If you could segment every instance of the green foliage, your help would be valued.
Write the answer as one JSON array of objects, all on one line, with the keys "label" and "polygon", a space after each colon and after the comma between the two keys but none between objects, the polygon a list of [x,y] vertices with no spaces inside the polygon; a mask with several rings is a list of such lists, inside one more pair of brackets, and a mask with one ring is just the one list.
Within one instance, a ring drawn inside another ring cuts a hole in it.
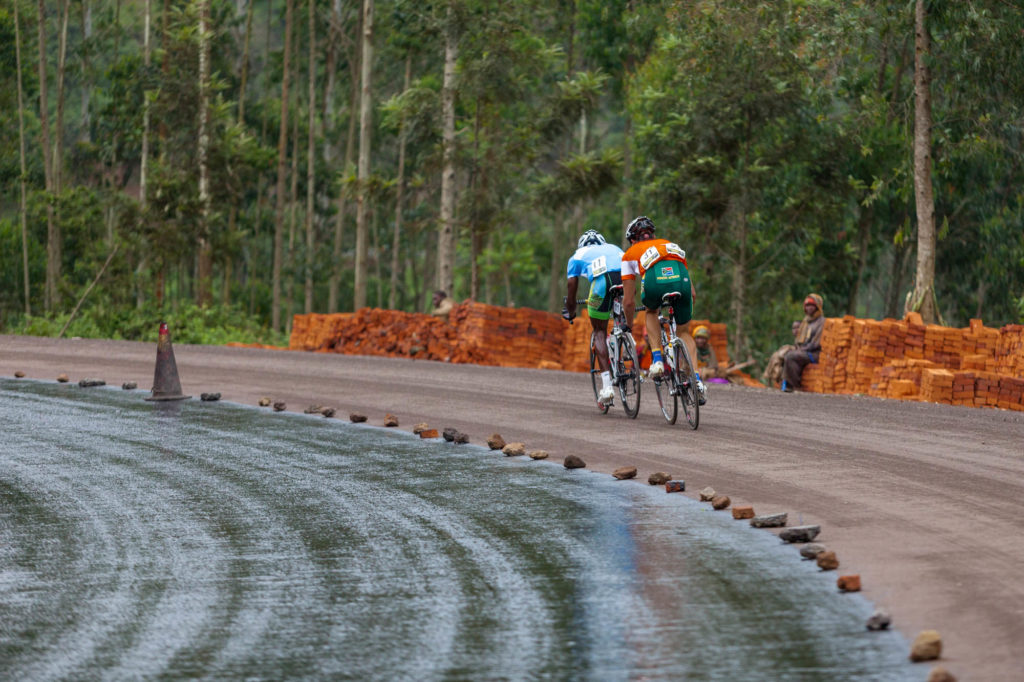
[{"label": "green foliage", "polygon": [[[406,310],[423,310],[435,281],[441,162],[440,101],[445,36],[459,39],[455,89],[457,218],[456,297],[466,298],[475,271],[481,299],[544,308],[561,297],[562,271],[580,222],[619,239],[623,209],[652,216],[662,234],[684,245],[698,290],[697,314],[730,323],[737,354],[762,357],[784,340],[808,290],[824,294],[828,314],[897,315],[913,277],[916,219],[913,186],[913,4],[831,0],[559,1],[456,0],[440,3],[389,0],[377,5],[371,158],[369,292],[374,305],[387,300],[400,148],[405,160],[397,303]],[[152,339],[160,309],[177,313],[175,340],[256,340],[270,315],[278,125],[288,106],[285,261],[279,265],[292,302],[281,317],[302,311],[309,123],[307,75],[315,75],[312,311],[327,312],[330,275],[338,266],[339,309],[348,309],[353,292],[355,159],[345,159],[350,123],[358,125],[358,3],[342,3],[336,22],[331,2],[313,3],[319,23],[313,63],[309,65],[306,4],[295,11],[292,94],[281,103],[284,20],[283,3],[255,0],[246,94],[239,91],[245,41],[245,3],[212,2],[212,98],[208,124],[211,215],[204,216],[198,193],[198,2],[153,3],[151,64],[146,68],[141,45],[143,3],[103,0],[71,5],[65,108],[64,140],[64,188],[57,196],[45,192],[41,151],[35,4],[20,1],[27,152],[30,299],[34,313],[43,310],[48,206],[62,237],[61,310],[25,320],[20,232],[18,127],[11,2],[0,9],[0,329],[55,333],[116,244],[119,251],[68,333]],[[1011,2],[983,0],[970,3],[931,3],[934,190],[939,237],[935,291],[946,320],[959,325],[978,315],[996,326],[1024,317],[1024,125],[1024,71],[1023,15]],[[194,309],[199,238],[212,244],[215,297],[229,304]],[[57,14],[49,1],[46,31],[51,127],[56,123]],[[139,201],[144,112],[150,106],[147,206]],[[82,8],[92,9],[93,33],[84,37]]]},{"label": "green foliage", "polygon": [[[179,308],[162,312],[154,308],[110,310],[99,306],[82,309],[65,331],[65,337],[104,338],[156,342],[161,321],[167,322],[175,343],[222,345],[229,342],[287,345],[287,336],[273,332],[254,320],[238,307],[215,306],[202,308],[189,303]],[[22,317],[11,328],[12,333],[39,336],[57,336],[70,315],[65,313],[51,317],[39,316]]]}]

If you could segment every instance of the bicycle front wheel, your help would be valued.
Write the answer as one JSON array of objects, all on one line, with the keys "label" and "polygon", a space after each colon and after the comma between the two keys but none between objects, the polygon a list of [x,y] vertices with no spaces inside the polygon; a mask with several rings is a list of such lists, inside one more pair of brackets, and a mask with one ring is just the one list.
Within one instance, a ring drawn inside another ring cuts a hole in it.
[{"label": "bicycle front wheel", "polygon": [[696,430],[699,424],[699,398],[695,374],[690,363],[689,354],[681,346],[675,350],[677,383],[678,387],[678,396],[683,405],[683,409],[687,422],[691,429]]},{"label": "bicycle front wheel", "polygon": [[635,419],[638,415],[641,386],[640,375],[640,368],[635,343],[630,333],[622,333],[618,339],[617,386],[624,410],[628,417]]},{"label": "bicycle front wheel", "polygon": [[596,351],[594,346],[595,340],[592,334],[591,341],[589,358],[590,370],[590,376],[591,376],[595,402],[599,411],[605,415],[609,410],[609,405],[605,404],[600,400],[599,393],[602,386],[602,382],[600,377],[601,371],[597,359]]}]

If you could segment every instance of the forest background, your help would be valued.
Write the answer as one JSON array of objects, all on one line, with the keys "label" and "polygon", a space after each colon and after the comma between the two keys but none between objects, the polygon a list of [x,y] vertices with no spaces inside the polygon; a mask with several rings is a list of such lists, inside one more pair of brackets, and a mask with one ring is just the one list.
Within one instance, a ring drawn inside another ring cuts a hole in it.
[{"label": "forest background", "polygon": [[437,0],[1,0],[0,13],[0,332],[154,339],[158,320],[168,319],[179,342],[285,341],[293,313],[346,311],[369,305],[424,312],[435,287],[486,303],[561,310],[566,264],[582,231],[591,227],[618,243],[630,218],[644,213],[685,250],[698,293],[695,315],[729,324],[731,356],[762,359],[786,338],[808,291],[822,293],[827,316],[900,317],[909,306],[956,327],[978,316],[991,326],[1024,321],[1024,68],[1024,7],[1013,1],[737,0]]}]

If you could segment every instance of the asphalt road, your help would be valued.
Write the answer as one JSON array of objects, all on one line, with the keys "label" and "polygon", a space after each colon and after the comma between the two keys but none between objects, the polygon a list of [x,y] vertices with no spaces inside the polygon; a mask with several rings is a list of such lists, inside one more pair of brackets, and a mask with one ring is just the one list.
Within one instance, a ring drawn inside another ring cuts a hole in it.
[{"label": "asphalt road", "polygon": [[[730,386],[713,386],[697,432],[682,423],[670,427],[660,415],[651,385],[645,384],[639,419],[629,420],[618,405],[604,417],[595,410],[587,375],[551,371],[493,368],[420,361],[217,347],[177,345],[174,350],[185,393],[222,392],[223,399],[254,405],[262,395],[287,402],[289,410],[300,412],[311,404],[335,406],[341,418],[358,411],[379,425],[387,411],[397,415],[403,429],[423,420],[435,428],[456,427],[481,444],[492,433],[550,452],[553,458],[579,454],[593,471],[608,473],[620,465],[637,466],[639,481],[660,470],[686,480],[689,496],[709,485],[738,503],[751,503],[758,514],[787,511],[791,524],[818,523],[824,528],[818,540],[837,552],[841,565],[838,574],[860,573],[866,597],[892,613],[894,623],[910,640],[922,629],[937,629],[944,639],[943,662],[960,680],[1023,679],[1024,655],[1024,535],[1019,531],[1024,498],[1024,413],[847,396],[797,394]],[[73,381],[96,375],[115,385],[132,379],[147,388],[152,382],[156,344],[94,340],[61,340],[0,336],[0,376],[24,370],[28,377],[49,380],[66,371]]]}]

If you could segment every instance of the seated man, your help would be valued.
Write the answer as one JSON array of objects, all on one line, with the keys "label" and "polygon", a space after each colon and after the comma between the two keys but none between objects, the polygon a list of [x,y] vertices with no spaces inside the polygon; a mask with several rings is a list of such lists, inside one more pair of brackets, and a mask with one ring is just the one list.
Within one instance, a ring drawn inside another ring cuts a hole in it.
[{"label": "seated man", "polygon": [[576,300],[580,275],[585,276],[591,284],[587,300],[589,320],[596,335],[595,351],[601,372],[602,388],[599,394],[600,401],[606,405],[611,404],[614,394],[611,378],[609,356],[606,342],[608,322],[612,305],[612,287],[622,283],[620,274],[622,250],[616,245],[608,244],[603,236],[594,230],[587,230],[578,239],[577,250],[569,260],[567,268],[567,289],[566,306],[562,316],[571,321],[576,316]]},{"label": "seated man", "polygon": [[695,328],[692,333],[696,348],[696,361],[699,374],[703,379],[718,378],[725,378],[724,368],[720,368],[714,349],[710,344],[710,331],[704,324]]},{"label": "seated man", "polygon": [[804,302],[805,317],[801,323],[796,336],[796,347],[785,354],[784,361],[782,391],[790,392],[801,387],[801,377],[803,369],[807,364],[817,362],[820,351],[825,319],[822,308],[823,300],[820,295],[813,293],[808,295]]},{"label": "seated man", "polygon": [[447,320],[451,311],[455,304],[454,300],[448,296],[444,290],[438,290],[433,293],[432,303],[434,307],[430,314]]}]

